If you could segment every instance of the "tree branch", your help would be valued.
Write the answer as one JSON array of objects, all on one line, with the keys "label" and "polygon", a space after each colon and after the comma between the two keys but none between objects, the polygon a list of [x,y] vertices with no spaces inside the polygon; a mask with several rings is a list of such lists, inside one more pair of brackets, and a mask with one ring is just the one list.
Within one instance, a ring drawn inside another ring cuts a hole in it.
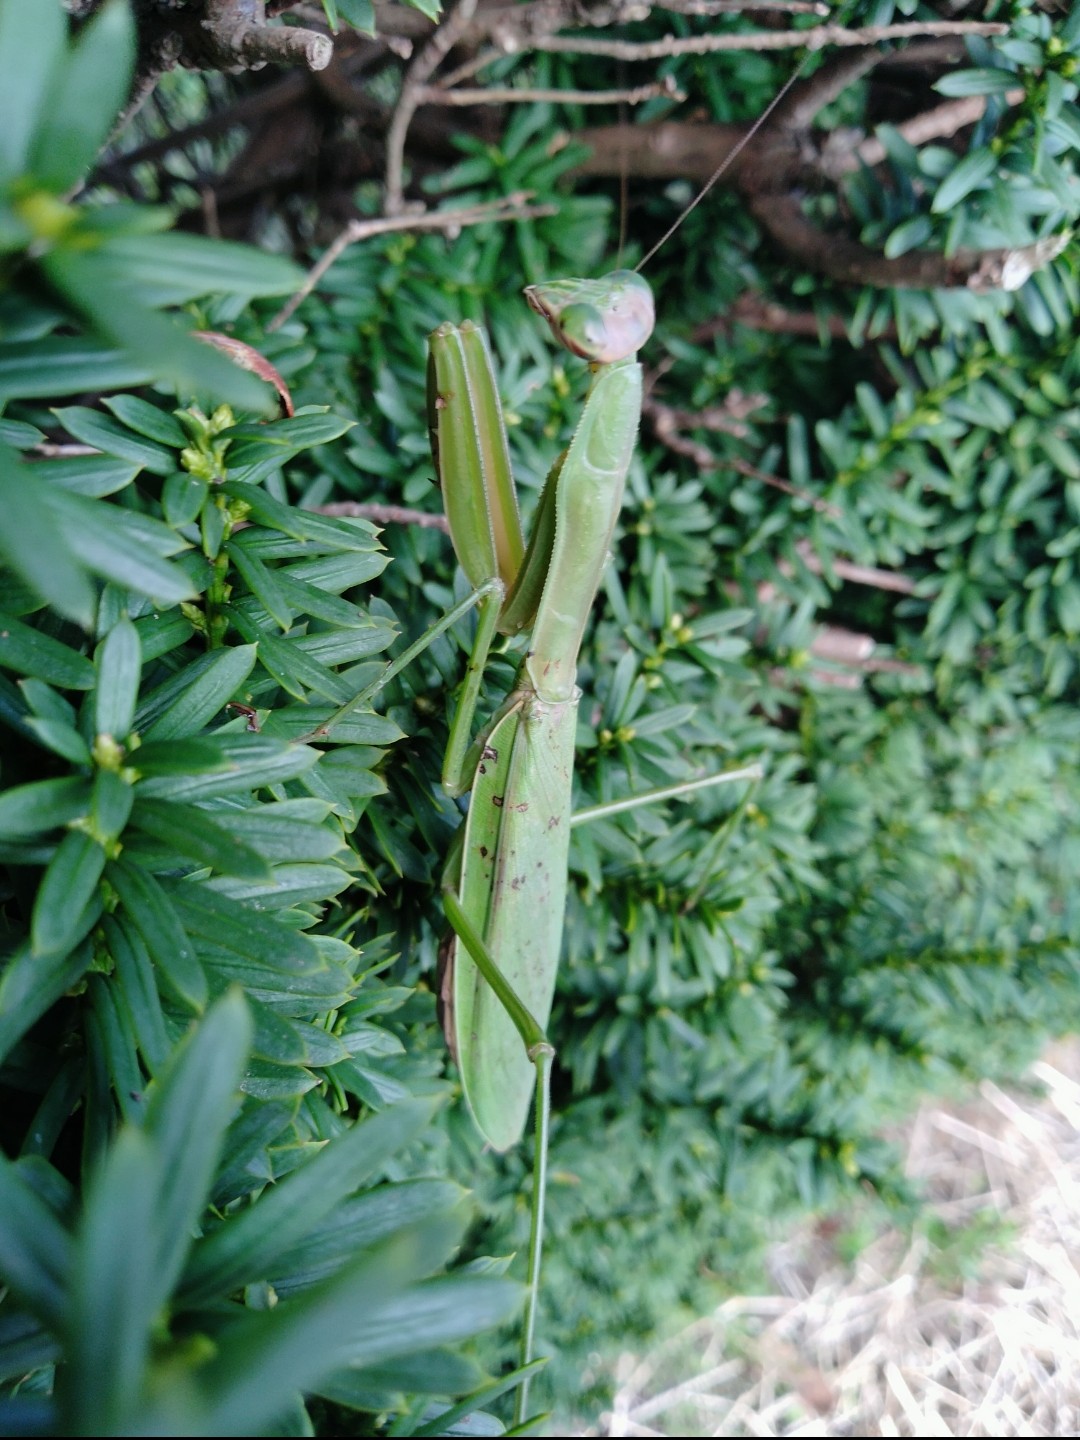
[{"label": "tree branch", "polygon": [[1048,237],[1025,247],[982,250],[961,249],[950,255],[916,249],[892,260],[844,234],[824,231],[803,213],[799,200],[788,193],[750,194],[745,195],[752,214],[785,252],[807,268],[845,284],[917,289],[965,288],[980,292],[996,289],[1017,290],[1037,271],[1061,253],[1070,239],[1067,234]]},{"label": "tree branch", "polygon": [[658,41],[642,42],[556,36],[535,36],[528,47],[550,53],[586,54],[630,61],[658,60],[680,55],[702,55],[728,51],[758,51],[800,48],[815,50],[827,47],[861,47],[914,36],[1000,36],[1007,33],[1009,26],[995,22],[938,21],[916,21],[888,25],[872,26],[857,30],[837,25],[823,25],[802,30],[715,34],[687,37],[668,36]]},{"label": "tree branch", "polygon": [[810,78],[797,82],[775,107],[769,125],[770,132],[789,134],[808,131],[819,111],[836,100],[853,84],[878,65],[886,52],[865,48],[846,51],[828,57]]},{"label": "tree branch", "polygon": [[[967,96],[948,101],[898,124],[895,128],[900,135],[915,147],[932,140],[949,137],[978,121],[986,110],[987,96]],[[881,141],[872,136],[864,139],[856,146],[844,145],[826,158],[825,169],[832,179],[859,168],[860,164],[871,168],[885,161],[887,153]],[[1021,87],[1006,92],[1002,98],[1009,105],[1018,105],[1024,98],[1026,93]]]},{"label": "tree branch", "polygon": [[485,223],[550,216],[556,212],[553,205],[530,206],[526,203],[529,198],[529,192],[516,192],[511,195],[473,206],[425,213],[378,217],[354,220],[340,233],[309,272],[302,285],[266,326],[267,332],[273,332],[286,322],[341,255],[350,245],[377,235],[412,230],[440,230],[453,234],[466,227]]},{"label": "tree branch", "polygon": [[742,14],[747,12],[812,14],[821,17],[828,16],[829,7],[820,0],[657,0],[656,9],[692,16],[712,16],[722,14]]},{"label": "tree branch", "polygon": [[[820,340],[823,334],[835,339],[845,340],[849,338],[848,326],[843,316],[836,314],[820,316],[810,311],[793,311],[753,293],[747,293],[738,297],[728,311],[696,326],[689,337],[695,343],[705,343],[718,334],[728,335],[735,323],[769,333],[794,335]],[[895,337],[895,326],[890,325],[884,332],[875,332],[876,338]]]},{"label": "tree branch", "polygon": [[703,429],[743,436],[748,432],[741,419],[766,403],[766,397],[733,391],[725,405],[708,407],[697,412],[674,408],[648,397],[643,404],[643,416],[650,421],[656,438],[672,452],[688,458],[703,472],[728,469],[799,499],[814,509],[837,518],[840,514],[835,506],[787,480],[760,470],[737,457],[717,457],[707,446],[684,433],[687,429]]},{"label": "tree branch", "polygon": [[660,81],[622,90],[586,90],[519,87],[496,87],[447,89],[440,86],[426,86],[419,90],[417,103],[457,107],[492,104],[548,102],[574,104],[618,104],[637,105],[656,98],[667,98],[679,101],[687,99],[685,93],[677,89],[673,77],[668,76]]},{"label": "tree branch", "polygon": [[[839,579],[869,587],[906,595],[915,594],[916,582],[900,572],[862,565],[834,556],[829,563],[829,568]],[[797,542],[796,549],[803,563],[815,574],[824,574],[825,566],[813,551],[808,540]],[[789,562],[780,562],[781,573],[791,573]]]},{"label": "tree branch", "polygon": [[266,24],[264,0],[205,0],[204,18],[200,21],[215,68],[257,69],[268,63],[300,63],[310,70],[321,70],[328,64],[333,53],[333,41],[326,33],[297,27]]},{"label": "tree branch", "polygon": [[[686,126],[674,121],[646,127],[608,126],[582,132],[579,137],[592,147],[592,156],[578,170],[587,174],[622,174],[632,152],[634,174],[650,178],[669,178],[678,173],[699,182],[711,180],[726,157],[731,157],[724,181],[740,190],[750,212],[781,249],[805,268],[845,284],[903,288],[966,288],[978,291],[1019,289],[1035,271],[1049,263],[1066,247],[1068,235],[1049,236],[1030,245],[989,250],[964,249],[949,255],[919,249],[891,259],[841,232],[822,230],[804,211],[798,195],[799,180],[811,169],[814,147],[807,131],[819,108],[835,99],[852,80],[882,62],[882,55],[868,50],[858,55],[835,57],[809,80],[795,85],[755,135],[744,126]],[[937,107],[930,117],[916,117],[927,132],[971,113],[953,110],[945,118]]]},{"label": "tree branch", "polygon": [[[575,135],[575,140],[590,147],[591,155],[576,166],[573,173],[582,176],[620,176],[628,166],[634,178],[640,180],[683,178],[703,184],[744,139],[747,127],[743,125],[708,124],[663,121],[637,125],[613,124],[586,128]],[[724,179],[729,186],[737,185],[739,174],[751,157],[746,151],[732,163]]]},{"label": "tree branch", "polygon": [[477,6],[477,0],[459,0],[457,5],[413,62],[406,74],[399,99],[386,137],[386,166],[384,208],[388,216],[399,214],[404,205],[403,190],[404,150],[408,128],[429,79],[450,50],[466,32]]},{"label": "tree branch", "polygon": [[166,7],[140,0],[135,6],[139,29],[140,62],[137,83],[179,64],[194,68],[229,70],[259,69],[269,63],[299,64],[312,71],[326,67],[333,53],[333,40],[325,31],[267,23],[265,0],[199,0],[182,8]]},{"label": "tree branch", "polygon": [[414,525],[420,528],[434,528],[449,534],[449,522],[444,515],[389,504],[343,501],[309,507],[316,513],[332,517],[351,517],[368,519],[378,524],[401,524]]}]

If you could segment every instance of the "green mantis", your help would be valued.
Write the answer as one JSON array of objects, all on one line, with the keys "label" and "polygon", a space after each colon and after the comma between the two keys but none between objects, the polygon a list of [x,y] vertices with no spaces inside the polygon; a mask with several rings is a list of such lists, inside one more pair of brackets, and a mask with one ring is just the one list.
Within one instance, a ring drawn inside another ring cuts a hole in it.
[{"label": "green mantis", "polygon": [[[577,431],[545,481],[529,546],[523,544],[499,400],[483,333],[471,324],[442,326],[429,338],[429,422],[433,453],[458,561],[481,596],[477,638],[446,754],[442,784],[451,796],[472,789],[469,811],[445,870],[444,905],[453,929],[443,990],[447,1035],[476,1125],[496,1150],[508,1149],[522,1137],[536,1074],[536,1131],[528,1297],[521,1351],[523,1366],[531,1360],[540,1270],[552,1048],[543,1033],[551,1007],[563,930],[578,689],[575,682],[578,651],[617,520],[640,417],[642,380],[635,353],[654,327],[651,290],[634,272],[618,271],[601,281],[571,280],[528,288],[527,298],[562,343],[592,363],[593,379]],[[532,624],[530,646],[506,703],[466,751],[482,668],[496,630],[512,634]],[[527,1407],[527,1380],[517,1392],[516,1419],[520,1424]]]},{"label": "green mantis", "polygon": [[[443,326],[430,337],[429,414],[433,450],[457,557],[475,587],[489,589],[481,601],[477,643],[446,755],[442,783],[450,796],[472,789],[469,811],[443,881],[446,906],[455,934],[449,957],[451,977],[445,988],[450,1039],[470,1108],[481,1132],[498,1151],[514,1145],[523,1133],[533,1088],[533,1063],[527,1049],[541,1044],[551,1004],[562,934],[578,690],[575,683],[578,650],[607,556],[639,423],[642,381],[635,353],[652,331],[653,309],[649,285],[632,272],[621,270],[600,281],[573,280],[532,287],[525,294],[562,342],[593,364],[593,381],[574,439],[547,476],[529,549],[523,544],[499,403],[483,333],[471,324]],[[531,624],[531,642],[513,690],[497,715],[465,753],[479,677],[495,629],[512,634]],[[477,963],[489,972],[494,964],[524,1009],[499,996]]]},{"label": "green mantis", "polygon": [[[471,323],[442,325],[429,339],[428,407],[432,449],[456,554],[473,588],[478,614],[477,635],[444,760],[443,787],[453,797],[471,790],[468,813],[447,863],[443,882],[444,904],[452,928],[442,989],[445,1028],[477,1128],[497,1151],[519,1142],[536,1092],[536,1139],[528,1301],[522,1351],[523,1364],[530,1360],[540,1262],[551,1047],[545,1035],[559,960],[566,893],[576,715],[579,693],[575,683],[578,651],[605,566],[639,425],[643,376],[635,355],[653,329],[653,301],[648,284],[635,272],[619,270],[600,280],[567,280],[528,287],[526,297],[562,344],[591,365],[592,382],[576,432],[544,482],[528,547],[523,542],[497,389],[483,332]],[[513,689],[493,719],[469,742],[482,670],[496,631],[511,635],[530,627],[532,634]],[[754,767],[635,798],[642,804],[727,779],[753,778]],[[524,1413],[525,1385],[518,1394],[518,1422]]]}]

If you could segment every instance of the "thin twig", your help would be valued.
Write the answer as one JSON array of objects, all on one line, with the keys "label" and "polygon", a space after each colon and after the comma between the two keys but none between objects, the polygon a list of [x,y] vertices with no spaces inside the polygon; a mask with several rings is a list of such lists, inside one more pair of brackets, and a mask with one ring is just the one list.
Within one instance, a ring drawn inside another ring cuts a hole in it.
[{"label": "thin twig", "polygon": [[[498,47],[493,47],[479,52],[468,61],[462,63],[439,81],[446,86],[456,85],[459,81],[475,74],[496,62],[507,58],[508,50]],[[521,49],[530,49],[529,42],[523,42]],[[517,53],[517,47],[508,53]]]},{"label": "thin twig", "polygon": [[413,115],[421,102],[419,98],[431,77],[448,52],[468,28],[477,6],[477,0],[459,0],[456,7],[437,30],[406,72],[400,96],[387,133],[384,207],[387,215],[397,215],[403,207],[404,155],[406,137]]},{"label": "thin twig", "polygon": [[744,476],[779,490],[803,501],[819,512],[838,518],[841,513],[836,507],[787,480],[760,470],[736,457],[718,457],[708,447],[683,433],[687,428],[700,428],[738,434],[736,417],[724,411],[724,407],[711,407],[699,412],[679,410],[651,399],[644,402],[643,413],[651,420],[656,438],[670,450],[691,460],[700,470],[707,471],[728,468]]},{"label": "thin twig", "polygon": [[543,217],[556,213],[553,205],[529,206],[526,202],[532,193],[522,191],[491,201],[461,208],[410,215],[383,216],[353,221],[336,237],[310,271],[301,286],[266,326],[268,332],[275,331],[286,322],[341,255],[351,244],[379,235],[411,230],[456,232],[465,227],[502,221]]},{"label": "thin twig", "polygon": [[760,470],[737,457],[729,457],[722,462],[712,456],[713,468],[721,468],[726,465],[745,477],[779,490],[803,501],[817,511],[828,515],[832,518],[841,518],[843,513],[838,507],[785,479]]},{"label": "thin twig", "polygon": [[654,8],[691,16],[709,16],[731,13],[739,14],[749,11],[772,11],[815,15],[823,17],[829,15],[829,7],[820,0],[660,0]]},{"label": "thin twig", "polygon": [[418,103],[460,107],[487,104],[547,102],[590,105],[623,103],[637,105],[656,98],[667,98],[683,102],[687,95],[678,89],[673,77],[669,76],[660,81],[624,90],[590,91],[554,88],[492,87],[469,89],[445,89],[441,86],[428,86],[419,91]]},{"label": "thin twig", "polygon": [[434,529],[449,533],[449,525],[446,516],[390,504],[344,501],[308,507],[313,512],[332,517],[364,518],[381,525],[390,524],[403,524]]},{"label": "thin twig", "polygon": [[98,455],[103,453],[95,447],[81,444],[61,444],[49,442],[42,442],[31,447],[31,454],[45,458],[72,458]]},{"label": "thin twig", "polygon": [[998,22],[936,21],[919,21],[852,29],[837,25],[822,25],[803,30],[713,34],[688,37],[667,36],[660,40],[643,42],[552,36],[539,36],[528,42],[529,48],[550,53],[593,55],[633,61],[657,60],[682,55],[701,55],[727,51],[758,51],[803,48],[814,51],[827,47],[865,47],[884,41],[920,36],[999,36],[1007,33],[1008,26]]},{"label": "thin twig", "polygon": [[[829,560],[829,567],[838,578],[857,584],[902,594],[914,594],[917,583],[902,573],[877,567],[862,565],[836,557]],[[800,558],[807,568],[817,575],[823,573],[824,567],[820,559],[812,552],[808,541],[801,541],[795,546]],[[787,573],[784,568],[786,562],[781,562],[780,568],[783,573]]]},{"label": "thin twig", "polygon": [[737,438],[745,438],[750,432],[745,420],[768,404],[768,396],[760,392],[745,392],[738,388],[730,389],[721,405],[708,406],[700,410],[691,410],[668,406],[652,397],[651,391],[643,405],[643,412],[652,422],[659,438],[665,440],[671,434],[677,434],[690,429],[701,429],[729,434]]},{"label": "thin twig", "polygon": [[458,85],[460,81],[469,78],[496,60],[505,58],[503,51],[489,50],[477,54],[439,78],[438,84],[439,88],[448,89]]},{"label": "thin twig", "polygon": [[[517,13],[500,11],[490,23],[487,31],[493,42],[445,76],[441,83],[448,88],[473,75],[499,60],[532,49],[541,48],[537,42],[551,35],[555,30],[589,24],[583,11],[558,15],[549,9],[541,16],[541,6],[522,4]],[[709,15],[773,10],[828,16],[829,8],[819,0],[762,0],[757,4],[744,3],[740,0],[668,0],[668,3],[641,6],[642,13],[622,17],[615,13],[593,24],[620,23],[621,19],[642,19],[652,9],[692,15]]]},{"label": "thin twig", "polygon": [[[846,340],[850,338],[847,324],[842,315],[836,314],[821,316],[809,311],[793,311],[753,293],[748,293],[739,297],[729,310],[697,325],[692,331],[690,337],[693,343],[702,344],[719,335],[728,335],[735,324],[775,334],[788,334],[818,338],[824,333],[832,338]],[[891,326],[880,332],[875,332],[875,338],[895,335],[895,327]]]}]

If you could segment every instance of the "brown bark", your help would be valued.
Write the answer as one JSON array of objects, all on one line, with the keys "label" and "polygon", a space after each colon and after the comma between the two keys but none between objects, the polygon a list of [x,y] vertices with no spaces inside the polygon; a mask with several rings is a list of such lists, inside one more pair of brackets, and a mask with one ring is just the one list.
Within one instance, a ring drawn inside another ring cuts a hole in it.
[{"label": "brown bark", "polygon": [[842,233],[822,230],[805,214],[794,195],[765,192],[745,195],[752,214],[785,252],[805,268],[845,284],[900,288],[966,288],[978,291],[1019,289],[1031,275],[1061,252],[1069,236],[1059,236],[1027,246],[980,251],[963,248],[950,255],[917,249],[891,259]]},{"label": "brown bark", "polygon": [[621,176],[629,171],[636,177],[650,179],[686,178],[701,184],[711,180],[730,155],[721,183],[740,191],[748,210],[781,250],[806,269],[844,284],[902,288],[1016,289],[1063,250],[1067,237],[1052,237],[1032,245],[991,250],[961,250],[949,255],[917,249],[891,259],[839,230],[821,228],[804,209],[797,192],[808,183],[819,184],[828,167],[821,162],[818,135],[809,129],[817,113],[855,80],[883,62],[878,52],[863,50],[840,55],[823,66],[812,78],[795,86],[760,128],[663,122],[648,126],[606,126],[580,132],[578,137],[592,148],[591,157],[578,169],[581,174]]}]

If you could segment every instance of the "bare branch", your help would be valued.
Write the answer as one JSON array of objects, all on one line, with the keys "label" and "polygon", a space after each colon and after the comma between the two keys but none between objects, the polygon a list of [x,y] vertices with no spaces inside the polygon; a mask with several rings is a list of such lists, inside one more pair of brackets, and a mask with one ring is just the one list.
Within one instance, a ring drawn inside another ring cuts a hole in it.
[{"label": "bare branch", "polygon": [[[688,429],[703,429],[716,433],[725,433],[737,438],[745,438],[751,433],[745,420],[768,404],[768,396],[758,393],[748,394],[736,388],[730,391],[722,403],[695,411],[669,406],[649,396],[643,403],[643,415],[651,421],[656,435],[663,443],[668,444]],[[719,462],[705,447],[698,447],[694,454],[671,443],[670,447],[693,458],[705,469],[716,468]]]},{"label": "bare branch", "polygon": [[828,57],[809,78],[791,86],[789,91],[775,105],[770,130],[775,134],[807,131],[819,112],[842,95],[848,88],[880,63],[887,52],[866,47],[839,52]]},{"label": "bare branch", "polygon": [[797,193],[800,179],[811,167],[806,131],[818,109],[841,92],[854,76],[882,62],[883,57],[868,50],[857,55],[838,57],[775,103],[775,114],[756,136],[743,127],[684,126],[672,122],[646,127],[598,127],[579,136],[593,147],[593,157],[581,167],[583,173],[621,174],[632,142],[634,174],[645,178],[682,174],[699,181],[724,175],[741,190],[749,210],[782,249],[805,267],[843,283],[905,288],[1019,289],[1033,273],[1059,255],[1069,239],[1067,235],[1049,237],[1027,246],[981,251],[963,250],[948,256],[928,251],[913,251],[892,260],[841,232],[824,231],[804,212]]},{"label": "bare branch", "polygon": [[[987,96],[968,96],[953,99],[898,124],[895,129],[909,143],[916,147],[929,141],[948,137],[977,122],[985,112]],[[882,142],[875,137],[868,137],[854,147],[849,144],[837,147],[836,151],[826,156],[825,170],[833,179],[856,169],[861,164],[871,168],[885,161],[887,153]],[[1020,104],[1026,93],[1021,87],[1005,93],[1003,98],[1009,106]]]},{"label": "bare branch", "polygon": [[484,6],[466,38],[469,43],[490,37],[499,52],[507,54],[530,49],[534,39],[571,27],[604,28],[646,19],[653,7],[649,0],[573,0],[529,0],[529,3]]},{"label": "bare branch", "polygon": [[529,42],[530,48],[550,53],[586,54],[630,61],[657,60],[679,55],[700,55],[729,51],[758,51],[803,48],[813,51],[827,47],[862,47],[915,36],[999,36],[1007,33],[1008,26],[997,22],[935,21],[917,21],[853,29],[837,25],[823,25],[802,30],[715,34],[689,37],[668,36],[658,41],[641,42],[555,36],[538,36]]},{"label": "bare branch", "polygon": [[624,90],[589,90],[499,87],[446,89],[441,86],[423,87],[419,92],[418,104],[431,104],[459,107],[487,104],[546,102],[584,104],[619,104],[637,105],[656,98],[669,98],[679,102],[686,99],[686,94],[678,89],[673,77],[667,76],[660,81]]},{"label": "bare branch", "polygon": [[473,56],[442,76],[438,83],[440,88],[447,90],[458,85],[463,80],[471,77],[496,60],[506,58],[501,50],[489,50]]},{"label": "bare branch", "polygon": [[[850,51],[828,58],[808,80],[800,81],[793,75],[786,89],[753,124],[759,138],[751,145],[754,135],[749,125],[715,125],[667,121],[636,127],[604,126],[579,131],[577,139],[591,147],[592,156],[577,167],[577,174],[618,174],[631,161],[634,175],[645,178],[669,178],[675,174],[702,184],[718,171],[727,175],[727,184],[753,184],[753,189],[787,189],[789,181],[776,173],[776,162],[783,151],[788,151],[800,163],[806,162],[805,148],[792,139],[808,130],[820,109],[836,100],[852,83],[890,58],[890,53],[907,54],[917,46],[901,52]],[[756,171],[772,184],[754,183]],[[789,171],[791,160],[783,162]]]},{"label": "bare branch", "polygon": [[1048,237],[1026,246],[985,250],[961,249],[950,255],[917,249],[891,259],[841,233],[823,231],[804,213],[796,196],[782,193],[746,194],[749,210],[785,251],[809,269],[845,284],[867,284],[879,287],[930,289],[937,288],[966,288],[977,292],[1019,289],[1036,270],[1051,262],[1064,249],[1070,237],[1068,233]]},{"label": "bare branch", "polygon": [[301,63],[311,70],[321,70],[329,63],[333,53],[333,41],[329,36],[318,31],[289,26],[267,25],[262,0],[206,0],[205,13],[200,25],[205,33],[210,53],[223,68],[260,68],[268,63]]},{"label": "bare branch", "polygon": [[829,7],[820,0],[657,0],[656,9],[692,16],[709,16],[731,13],[740,14],[749,11],[808,14],[824,17],[829,14]]},{"label": "bare branch", "polygon": [[313,512],[332,517],[364,518],[379,524],[403,524],[435,529],[449,533],[449,523],[444,515],[388,504],[345,501],[309,507]]},{"label": "bare branch", "polygon": [[[877,567],[860,565],[844,559],[833,557],[829,563],[829,568],[840,579],[873,588],[909,595],[915,592],[917,583],[902,573]],[[796,549],[803,563],[815,574],[822,574],[826,568],[811,548],[810,541],[797,542]],[[786,562],[780,562],[781,573],[791,574],[791,566]]]},{"label": "bare branch", "polygon": [[343,229],[308,273],[303,284],[266,326],[268,332],[275,331],[286,322],[341,255],[350,245],[378,235],[413,230],[431,231],[440,230],[452,235],[463,228],[480,224],[548,216],[556,212],[553,205],[528,206],[529,192],[515,192],[508,196],[468,207],[416,214],[377,217],[355,220]]},{"label": "bare branch", "polygon": [[326,31],[266,23],[265,0],[203,0],[202,4],[184,9],[143,7],[140,13],[145,27],[140,39],[141,48],[157,52],[165,46],[169,53],[168,68],[177,63],[212,69],[259,69],[268,63],[301,64],[310,70],[320,70],[328,64],[333,54],[333,41]]},{"label": "bare branch", "polygon": [[871,636],[833,625],[823,625],[818,628],[811,645],[811,653],[818,659],[846,665],[857,665],[869,658],[874,653],[875,643]]},{"label": "bare branch", "polygon": [[[770,333],[798,335],[820,340],[823,335],[842,340],[849,340],[848,326],[843,316],[836,314],[820,316],[810,311],[792,311],[779,304],[752,293],[747,293],[738,297],[728,311],[696,326],[691,333],[693,343],[704,343],[716,336],[729,334],[735,323]],[[883,334],[895,337],[895,326],[890,326]],[[875,331],[875,338],[880,338],[880,333]]]},{"label": "bare branch", "polygon": [[626,165],[637,180],[683,178],[703,184],[721,164],[731,159],[726,182],[733,185],[747,159],[746,154],[732,155],[745,136],[747,126],[663,121],[638,125],[614,124],[590,127],[577,133],[574,141],[590,147],[591,155],[574,168],[575,175],[618,176]]},{"label": "bare branch", "polygon": [[81,444],[69,444],[46,442],[40,442],[32,447],[32,453],[43,458],[69,458],[91,456],[101,454],[100,450],[92,446]]},{"label": "bare branch", "polygon": [[[801,500],[816,510],[837,518],[841,512],[828,502],[782,478],[759,470],[737,457],[717,457],[707,446],[685,434],[685,430],[695,428],[726,432],[739,436],[748,433],[726,406],[713,406],[697,412],[675,409],[650,398],[643,403],[643,414],[651,421],[656,438],[669,449],[689,459],[702,471],[729,469]],[[742,413],[747,414],[766,402],[763,396],[742,397],[740,392],[733,392],[738,398],[755,402],[749,408],[742,406]]]},{"label": "bare branch", "polygon": [[477,0],[459,0],[456,7],[438,29],[407,71],[386,138],[386,164],[384,208],[389,216],[399,214],[404,204],[403,191],[404,149],[409,125],[429,80],[449,51],[467,30],[477,6]]},{"label": "bare branch", "polygon": [[[739,474],[781,491],[806,503],[817,512],[826,514],[835,519],[842,518],[842,511],[836,506],[787,480],[760,470],[735,456],[721,463],[727,464]],[[719,467],[721,462],[714,459],[714,467]]]}]

